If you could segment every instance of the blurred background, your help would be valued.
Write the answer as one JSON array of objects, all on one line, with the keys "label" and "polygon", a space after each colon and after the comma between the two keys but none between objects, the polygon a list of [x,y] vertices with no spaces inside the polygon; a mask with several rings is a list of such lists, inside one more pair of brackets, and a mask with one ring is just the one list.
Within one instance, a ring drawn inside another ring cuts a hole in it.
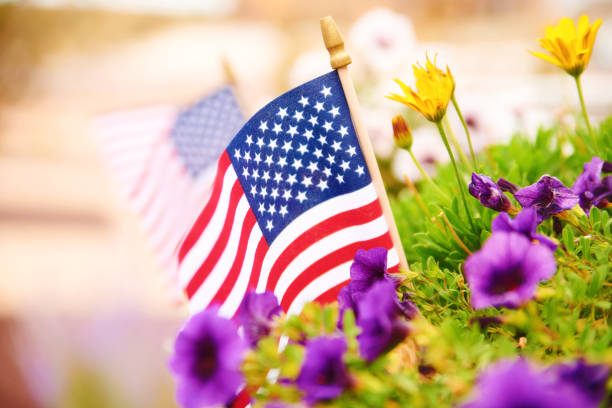
[{"label": "blurred background", "polygon": [[[149,247],[136,214],[129,211],[100,155],[91,124],[97,116],[118,110],[164,103],[183,108],[226,82],[221,61],[226,57],[234,72],[242,106],[248,116],[278,94],[329,70],[328,56],[320,36],[318,18],[330,14],[336,19],[353,59],[352,72],[365,120],[391,192],[399,190],[402,173],[419,179],[408,158],[393,148],[390,118],[404,109],[383,96],[397,90],[393,77],[412,83],[411,64],[437,54],[438,63],[449,64],[457,82],[457,97],[472,130],[477,148],[508,139],[515,131],[534,135],[539,125],[573,124],[577,98],[572,80],[555,67],[526,53],[537,48],[545,26],[566,15],[575,18],[584,13],[603,20],[590,66],[582,79],[587,103],[593,122],[612,112],[612,7],[611,0],[353,0],[344,2],[324,0],[56,0],[0,1],[0,407],[173,407],[173,386],[166,364],[174,337],[187,313]],[[446,158],[434,128],[407,114],[415,136],[414,153],[429,166]]]}]

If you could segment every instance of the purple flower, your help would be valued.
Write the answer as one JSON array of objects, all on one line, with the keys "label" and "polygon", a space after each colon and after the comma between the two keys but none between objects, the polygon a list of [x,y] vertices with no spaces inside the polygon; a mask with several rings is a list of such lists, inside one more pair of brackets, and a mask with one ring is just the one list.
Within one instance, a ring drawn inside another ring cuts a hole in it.
[{"label": "purple flower", "polygon": [[408,335],[409,329],[408,324],[401,315],[402,311],[399,306],[394,286],[390,282],[381,281],[374,284],[359,301],[358,306],[359,313],[357,323],[362,332],[356,337],[359,343],[360,353],[365,360],[372,361],[384,352],[394,347]]},{"label": "purple flower", "polygon": [[492,232],[516,232],[523,235],[532,241],[536,240],[549,248],[554,252],[558,245],[553,240],[541,234],[537,234],[536,231],[538,224],[536,210],[531,207],[524,208],[513,220],[507,213],[500,213],[492,222]]},{"label": "purple flower", "polygon": [[271,331],[273,318],[281,314],[282,310],[275,295],[269,291],[259,294],[254,291],[250,291],[245,296],[241,304],[237,318],[243,328],[245,338],[253,348],[260,339],[268,335]]},{"label": "purple flower", "polygon": [[352,296],[351,283],[341,289],[338,294],[337,299],[339,311],[339,317],[337,327],[341,329],[342,327],[342,323],[344,312],[348,309],[353,310],[356,318],[357,309]]},{"label": "purple flower", "polygon": [[612,175],[602,179],[601,175],[605,162],[598,157],[594,156],[591,161],[584,164],[583,171],[577,178],[571,190],[579,196],[579,204],[588,216],[592,206],[597,206],[603,200],[612,196]]},{"label": "purple flower", "polygon": [[480,374],[476,382],[476,388],[471,397],[469,402],[461,406],[461,408],[516,408],[520,407],[549,408],[584,408],[584,396],[573,387],[559,381],[552,375],[532,365],[525,359],[520,358],[515,360],[503,360],[488,367],[486,371]]},{"label": "purple flower", "polygon": [[502,306],[516,308],[533,297],[535,293],[539,282],[548,279],[554,275],[556,268],[556,262],[552,252],[549,248],[543,245],[533,244],[523,235],[512,232],[495,232],[485,243],[481,249],[468,257],[464,264],[464,273],[471,292],[471,301],[474,308],[479,309]]},{"label": "purple flower", "polygon": [[468,185],[470,194],[479,200],[482,205],[497,211],[508,211],[512,206],[512,205],[509,199],[503,192],[501,188],[488,176],[472,173],[472,182]]},{"label": "purple flower", "polygon": [[610,374],[610,368],[604,364],[596,365],[590,365],[585,363],[584,358],[572,363],[560,364],[551,367],[547,371],[555,375],[559,381],[570,387],[574,387],[576,391],[582,393],[586,401],[584,405],[585,408],[595,408],[599,406],[606,393],[606,383]]},{"label": "purple flower", "polygon": [[272,401],[274,402],[270,402],[265,405],[265,408],[288,408],[288,405],[285,404],[277,401]]},{"label": "purple flower", "polygon": [[334,337],[318,337],[307,342],[306,347],[306,353],[302,367],[296,381],[297,386],[305,393],[305,401],[313,405],[320,401],[336,398],[341,395],[344,389],[350,385],[350,381],[343,358],[347,348],[346,342],[344,338]]},{"label": "purple flower", "polygon": [[538,222],[546,219],[553,215],[572,208],[578,203],[578,196],[568,188],[562,184],[562,182],[556,178],[548,175],[544,175],[536,183],[521,189],[514,194],[517,201],[524,207],[535,207],[538,217]]},{"label": "purple flower", "polygon": [[397,299],[397,303],[402,314],[406,319],[411,320],[420,314],[419,310],[415,303],[410,299],[414,294],[408,292],[404,292],[402,296],[402,300]]},{"label": "purple flower", "polygon": [[514,184],[503,178],[499,178],[497,182],[497,184],[501,190],[505,192],[509,192],[513,194],[517,192],[520,188]]},{"label": "purple flower", "polygon": [[230,320],[217,316],[217,308],[209,308],[191,317],[179,333],[175,342],[174,353],[170,359],[169,365],[177,381],[177,400],[184,408],[197,408],[228,403],[234,396],[243,379],[240,369],[245,348],[234,323]]},{"label": "purple flower", "polygon": [[365,250],[361,249],[357,251],[350,269],[351,280],[348,285],[341,289],[337,297],[340,314],[339,315],[338,327],[341,327],[344,311],[351,308],[357,318],[358,312],[356,304],[366,291],[376,282],[383,280],[390,282],[396,288],[399,284],[399,279],[391,274],[387,273],[387,256],[388,250],[381,247]]},{"label": "purple flower", "polygon": [[397,278],[387,272],[387,256],[388,250],[380,247],[367,250],[359,249],[354,256],[354,261],[350,268],[350,274],[351,280],[350,284],[353,301],[355,301],[355,297],[360,295],[367,291],[375,282],[382,280],[390,281],[396,288],[400,282]]}]

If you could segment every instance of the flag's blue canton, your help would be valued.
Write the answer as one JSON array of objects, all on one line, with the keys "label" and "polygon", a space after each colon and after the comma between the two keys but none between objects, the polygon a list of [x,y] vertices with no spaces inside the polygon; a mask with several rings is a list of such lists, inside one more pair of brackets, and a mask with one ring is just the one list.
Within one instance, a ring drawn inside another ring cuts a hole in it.
[{"label": "flag's blue canton", "polygon": [[303,212],[333,197],[360,189],[371,182],[352,123],[349,111],[338,75],[333,71],[283,94],[253,116],[230,143],[227,150],[242,186],[268,244],[272,242],[285,227]]},{"label": "flag's blue canton", "polygon": [[221,153],[240,128],[244,123],[244,118],[231,87],[227,86],[208,96],[180,113],[172,130],[171,135],[178,153],[184,162],[189,174],[194,177],[198,176],[201,171],[216,161]]}]

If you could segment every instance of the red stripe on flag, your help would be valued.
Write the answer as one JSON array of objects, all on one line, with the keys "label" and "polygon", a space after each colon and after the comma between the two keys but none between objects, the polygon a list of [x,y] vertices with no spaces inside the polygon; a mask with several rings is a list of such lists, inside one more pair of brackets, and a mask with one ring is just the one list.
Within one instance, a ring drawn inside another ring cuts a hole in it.
[{"label": "red stripe on flag", "polygon": [[[177,197],[167,196],[165,195],[169,192],[165,192],[161,189],[166,189],[174,187],[179,182],[181,177],[187,170],[182,165],[178,170],[178,174],[174,175],[171,183],[169,183],[167,179],[161,179],[156,189],[153,193],[145,207],[142,213],[151,213],[152,209],[151,208],[154,199],[162,203],[162,206],[151,223],[150,230],[155,232],[159,231],[158,229],[163,222],[165,217],[171,216],[172,209],[176,204],[172,201]],[[154,247],[155,251],[161,248]],[[164,240],[159,243],[164,244]],[[178,160],[177,156],[174,160]],[[177,193],[175,191],[170,193]],[[155,234],[151,235],[155,237]]]},{"label": "red stripe on flag", "polygon": [[[251,393],[249,389],[245,387],[242,391],[240,391],[227,407],[232,408],[243,408],[250,404],[251,400]],[[257,391],[255,390],[250,390],[253,391]]]},{"label": "red stripe on flag", "polygon": [[149,175],[150,171],[157,167],[152,166],[155,155],[155,151],[159,146],[165,142],[168,135],[170,129],[167,129],[159,135],[158,139],[154,141],[151,145],[151,152],[146,161],[143,167],[143,170],[140,174],[128,195],[128,199],[133,199],[137,195],[144,184],[144,182]]},{"label": "red stripe on flag", "polygon": [[209,304],[218,303],[222,304],[226,300],[235,284],[243,264],[250,235],[256,220],[255,216],[251,209],[249,209],[242,228],[239,243],[237,250],[236,257],[229,272],[221,286]]},{"label": "red stripe on flag", "polygon": [[240,182],[236,180],[230,194],[230,201],[224,225],[218,238],[212,249],[206,259],[198,269],[188,284],[185,290],[186,294],[189,299],[193,296],[217,263],[227,245],[235,216],[238,203],[244,195]]},{"label": "red stripe on flag", "polygon": [[[399,271],[399,264],[396,265],[390,268],[388,268],[388,272],[391,273],[398,273]],[[395,250],[393,247],[390,251]]]},{"label": "red stripe on flag", "polygon": [[382,212],[378,199],[369,204],[338,214],[323,221],[306,231],[289,245],[278,258],[271,269],[266,286],[267,290],[274,291],[279,280],[283,272],[290,263],[294,259],[304,250],[324,237],[342,229],[355,225],[365,224],[381,216]]},{"label": "red stripe on flag", "polygon": [[281,306],[286,313],[299,293],[309,284],[323,273],[332,269],[337,266],[349,261],[353,259],[357,250],[364,248],[372,248],[382,246],[389,248],[393,246],[389,233],[386,232],[378,237],[364,241],[354,242],[346,246],[328,254],[312,264],[305,270],[290,284],[281,301]]},{"label": "red stripe on flag", "polygon": [[253,266],[251,274],[247,288],[252,289],[256,288],[258,283],[259,279],[264,258],[269,248],[266,241],[263,235],[258,244],[255,254]]},{"label": "red stripe on flag", "polygon": [[[144,214],[148,214],[152,205],[158,200],[160,195],[159,192],[165,185],[165,174],[148,174],[148,179],[151,180],[152,187],[149,195],[145,197],[145,201],[139,211]],[[172,161],[173,156],[175,156],[174,152],[167,149],[164,156],[158,157],[155,153],[153,154],[157,159],[151,166],[159,169],[167,167]],[[139,185],[139,193],[141,193],[140,188],[146,184],[146,179]],[[136,196],[128,197],[132,200],[136,201]]]},{"label": "red stripe on flag", "polygon": [[350,282],[350,279],[349,279],[329,289],[325,292],[318,296],[314,301],[323,304],[331,303],[337,300],[337,297],[340,290]]},{"label": "red stripe on flag", "polygon": [[[269,248],[265,239],[266,238],[262,236],[258,244],[255,252],[254,259],[248,284],[245,292],[256,288],[259,278],[261,271],[262,264],[265,256]],[[239,312],[238,308],[231,319],[235,319]]]},{"label": "red stripe on flag", "polygon": [[203,231],[207,226],[213,214],[219,199],[223,185],[223,181],[226,171],[231,163],[230,159],[225,150],[220,157],[217,170],[216,177],[214,181],[212,194],[208,202],[198,217],[195,223],[185,238],[185,239],[181,245],[178,256],[179,262],[180,263],[195,244]]}]

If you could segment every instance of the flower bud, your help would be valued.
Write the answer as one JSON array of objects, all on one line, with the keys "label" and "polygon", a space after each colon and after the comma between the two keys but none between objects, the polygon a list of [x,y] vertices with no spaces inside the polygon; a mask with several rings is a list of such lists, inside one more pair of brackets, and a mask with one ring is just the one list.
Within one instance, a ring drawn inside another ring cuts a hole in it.
[{"label": "flower bud", "polygon": [[411,148],[413,141],[412,134],[410,129],[404,119],[400,114],[392,118],[393,135],[396,143],[400,148],[408,150]]}]

